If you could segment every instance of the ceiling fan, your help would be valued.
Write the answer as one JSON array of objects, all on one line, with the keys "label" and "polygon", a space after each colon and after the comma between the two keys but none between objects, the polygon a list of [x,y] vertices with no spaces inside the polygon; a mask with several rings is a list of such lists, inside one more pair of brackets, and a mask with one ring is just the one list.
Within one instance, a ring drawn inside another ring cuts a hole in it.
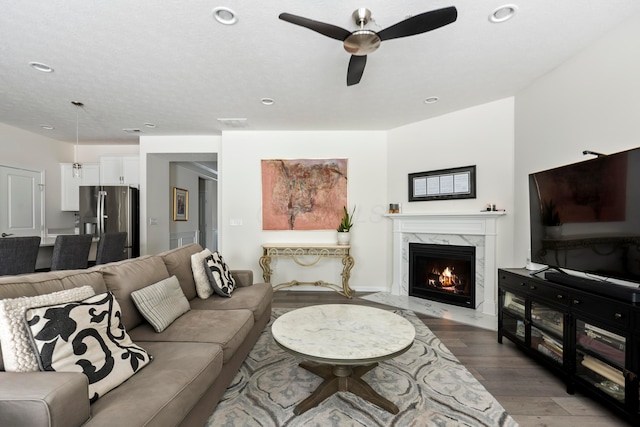
[{"label": "ceiling fan", "polygon": [[452,23],[457,20],[457,9],[453,7],[447,7],[413,16],[378,32],[363,28],[371,20],[371,11],[365,8],[360,8],[353,12],[352,16],[359,28],[352,32],[337,26],[286,13],[279,14],[279,19],[310,29],[326,36],[343,42],[344,48],[351,56],[349,63],[347,75],[347,86],[355,85],[360,82],[366,63],[368,54],[377,50],[382,41],[415,35],[430,31]]}]

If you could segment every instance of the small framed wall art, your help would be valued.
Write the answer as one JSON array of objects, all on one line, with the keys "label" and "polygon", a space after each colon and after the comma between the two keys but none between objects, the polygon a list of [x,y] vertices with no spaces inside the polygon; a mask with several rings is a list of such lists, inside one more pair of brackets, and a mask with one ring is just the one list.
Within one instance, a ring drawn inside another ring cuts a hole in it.
[{"label": "small framed wall art", "polygon": [[175,187],[173,189],[173,221],[188,221],[188,190],[183,189]]},{"label": "small framed wall art", "polygon": [[443,200],[457,199],[476,198],[476,165],[470,166],[422,172],[412,173],[408,175],[409,192],[409,202],[418,201]]}]

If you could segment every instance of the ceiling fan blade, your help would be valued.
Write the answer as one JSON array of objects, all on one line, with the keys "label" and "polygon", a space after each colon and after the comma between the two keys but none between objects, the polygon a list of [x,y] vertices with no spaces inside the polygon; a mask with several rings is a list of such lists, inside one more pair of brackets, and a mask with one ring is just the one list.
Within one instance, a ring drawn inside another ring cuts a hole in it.
[{"label": "ceiling fan blade", "polygon": [[457,17],[457,10],[454,6],[427,12],[409,18],[383,30],[377,33],[381,40],[386,40],[415,35],[433,30],[449,24],[456,21]]},{"label": "ceiling fan blade", "polygon": [[334,39],[341,41],[344,41],[352,33],[345,29],[329,24],[294,15],[287,13],[281,13],[279,16],[280,19],[288,22],[297,25],[307,28]]},{"label": "ceiling fan blade", "polygon": [[349,63],[347,75],[347,86],[358,84],[360,81],[364,71],[367,59],[366,55],[359,56],[355,55],[352,55]]}]

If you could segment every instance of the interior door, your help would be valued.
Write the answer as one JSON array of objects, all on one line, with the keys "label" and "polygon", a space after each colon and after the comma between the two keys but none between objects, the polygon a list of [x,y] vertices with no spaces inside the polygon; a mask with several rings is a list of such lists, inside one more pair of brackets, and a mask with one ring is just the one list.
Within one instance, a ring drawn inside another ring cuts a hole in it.
[{"label": "interior door", "polygon": [[44,176],[43,172],[10,167],[6,166],[0,166],[0,231],[3,235],[24,236],[42,236],[44,214],[43,210],[44,184]]}]

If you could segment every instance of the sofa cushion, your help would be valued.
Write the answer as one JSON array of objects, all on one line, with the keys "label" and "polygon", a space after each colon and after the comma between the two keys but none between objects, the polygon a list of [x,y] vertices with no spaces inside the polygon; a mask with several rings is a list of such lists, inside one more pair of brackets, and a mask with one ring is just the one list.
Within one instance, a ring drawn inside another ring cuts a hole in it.
[{"label": "sofa cushion", "polygon": [[204,259],[207,268],[206,269],[210,284],[216,294],[223,296],[230,297],[235,287],[235,281],[228,266],[220,253],[216,251],[212,255],[208,256]]},{"label": "sofa cushion", "polygon": [[195,254],[191,255],[191,266],[196,289],[197,296],[202,299],[209,298],[214,292],[214,291],[210,283],[208,274],[206,270],[205,262],[205,258],[212,255],[212,252],[206,248],[204,250]]},{"label": "sofa cushion", "polygon": [[143,288],[167,278],[170,276],[161,257],[155,256],[144,256],[142,257],[101,265],[96,267],[103,273],[103,277],[108,290],[112,291],[119,303],[122,311],[122,321],[127,332],[145,321],[135,306],[131,297],[132,292]]},{"label": "sofa cushion", "polygon": [[214,382],[222,370],[222,350],[219,345],[207,343],[161,342],[149,342],[144,344],[145,348],[154,355],[154,362],[124,383],[91,405],[92,416],[83,427],[104,426],[177,426]]},{"label": "sofa cushion", "polygon": [[192,309],[213,310],[226,310],[247,309],[253,312],[254,320],[260,319],[266,310],[270,308],[273,295],[273,290],[271,285],[267,283],[256,283],[250,286],[240,287],[235,289],[231,298],[214,295],[206,300],[202,300],[196,298],[189,301]]},{"label": "sofa cushion", "polygon": [[132,292],[131,296],[136,306],[144,317],[154,328],[157,332],[161,332],[175,320],[190,309],[189,303],[183,292],[175,275],[170,277],[159,282],[136,291]]},{"label": "sofa cushion", "polygon": [[86,376],[78,373],[32,372],[10,373],[1,373],[0,402],[0,426],[49,426],[53,427],[80,426],[90,417],[90,406],[87,394],[88,381]]},{"label": "sofa cushion", "polygon": [[199,244],[190,244],[158,254],[163,260],[170,275],[176,275],[179,281],[185,295],[190,300],[196,297],[196,289],[190,261],[191,255],[202,251],[203,249]]},{"label": "sofa cushion", "polygon": [[145,350],[131,341],[120,321],[120,308],[111,291],[87,298],[82,301],[27,309],[24,316],[29,328],[31,338],[39,356],[40,369],[44,371],[69,372],[81,372],[86,375],[89,381],[88,390],[90,401],[93,402],[132,376],[150,362],[151,358]]},{"label": "sofa cushion", "polygon": [[153,341],[186,342],[198,342],[215,343],[221,345],[223,349],[225,363],[234,355],[237,349],[246,338],[254,324],[252,312],[248,310],[191,310],[177,319],[161,333],[156,333],[152,326],[148,324],[143,324],[130,331],[130,335],[133,340],[146,346],[146,342]]},{"label": "sofa cushion", "polygon": [[0,300],[0,343],[3,353],[5,370],[13,372],[31,372],[39,370],[37,355],[31,345],[27,327],[24,322],[25,311],[29,308],[82,300],[95,294],[92,286],[84,286],[52,293],[28,297],[13,298]]}]

